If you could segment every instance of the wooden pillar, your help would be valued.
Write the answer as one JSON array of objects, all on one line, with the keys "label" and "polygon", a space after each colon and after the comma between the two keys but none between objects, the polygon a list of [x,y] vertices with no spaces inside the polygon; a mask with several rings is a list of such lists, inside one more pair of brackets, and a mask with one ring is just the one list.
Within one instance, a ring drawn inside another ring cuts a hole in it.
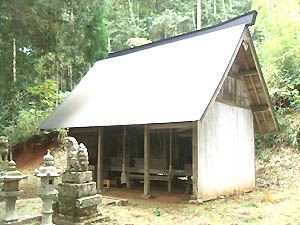
[{"label": "wooden pillar", "polygon": [[151,198],[150,191],[150,133],[148,125],[145,125],[144,128],[144,194],[141,196],[146,199],[147,199]]},{"label": "wooden pillar", "polygon": [[168,192],[171,192],[172,180],[172,129],[170,129],[170,138],[169,153],[169,167],[168,182]]},{"label": "wooden pillar", "polygon": [[98,130],[98,146],[97,163],[97,187],[98,191],[102,192],[103,190],[103,127],[100,127]]},{"label": "wooden pillar", "polygon": [[167,147],[166,140],[167,142],[166,135],[166,131],[164,128],[163,133],[163,154],[165,159],[167,155]]},{"label": "wooden pillar", "polygon": [[122,160],[122,167],[121,180],[121,184],[127,183],[126,170],[126,126],[124,126],[123,129],[123,145]]},{"label": "wooden pillar", "polygon": [[193,180],[192,184],[193,188],[193,194],[191,198],[194,199],[198,199],[198,121],[194,121],[192,127],[192,172]]},{"label": "wooden pillar", "polygon": [[[129,139],[125,136],[127,135],[126,132],[126,126],[124,126],[123,135],[123,159],[122,168],[121,183],[126,183],[128,189],[129,187],[130,189],[130,175],[128,171],[126,171],[126,165],[130,162],[127,162],[127,158],[127,156],[126,158],[127,155],[129,160],[129,156],[128,147],[127,149],[126,147],[126,139]],[[126,148],[127,150],[126,152]]]}]

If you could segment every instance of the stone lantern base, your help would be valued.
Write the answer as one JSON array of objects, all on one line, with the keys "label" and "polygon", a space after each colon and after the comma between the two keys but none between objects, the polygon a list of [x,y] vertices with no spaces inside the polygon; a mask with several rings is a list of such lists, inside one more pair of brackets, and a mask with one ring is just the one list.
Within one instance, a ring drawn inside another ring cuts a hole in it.
[{"label": "stone lantern base", "polygon": [[90,170],[85,172],[68,172],[63,175],[62,179],[64,183],[59,184],[58,189],[59,194],[58,197],[58,217],[57,224],[66,225],[79,225],[90,224],[101,220],[101,213],[97,210],[98,205],[102,202],[102,196],[97,193],[96,182],[92,182],[92,174]]}]

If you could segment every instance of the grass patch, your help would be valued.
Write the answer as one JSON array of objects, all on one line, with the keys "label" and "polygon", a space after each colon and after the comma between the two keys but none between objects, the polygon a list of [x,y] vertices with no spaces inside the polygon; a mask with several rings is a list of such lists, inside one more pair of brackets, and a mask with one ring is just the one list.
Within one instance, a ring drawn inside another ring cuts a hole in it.
[{"label": "grass patch", "polygon": [[247,203],[242,206],[248,208],[253,207],[257,207],[257,204],[255,202],[251,201]]}]

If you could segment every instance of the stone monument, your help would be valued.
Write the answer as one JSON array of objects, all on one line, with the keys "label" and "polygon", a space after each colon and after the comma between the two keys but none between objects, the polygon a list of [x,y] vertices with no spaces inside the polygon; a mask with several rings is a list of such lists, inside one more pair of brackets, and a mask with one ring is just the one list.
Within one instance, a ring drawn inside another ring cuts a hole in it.
[{"label": "stone monument", "polygon": [[19,181],[28,177],[24,175],[20,172],[16,170],[16,164],[12,159],[9,163],[9,166],[7,170],[4,174],[3,179],[4,183],[2,191],[0,191],[0,196],[4,197],[6,205],[5,206],[5,211],[4,215],[2,219],[2,224],[17,224],[19,218],[16,213],[15,206],[17,198],[17,196],[23,195],[23,191],[19,189]]},{"label": "stone monument", "polygon": [[101,218],[101,214],[96,207],[102,202],[102,195],[97,194],[96,183],[92,181],[92,171],[88,171],[88,154],[87,149],[81,142],[80,146],[74,137],[68,137],[65,141],[65,149],[67,152],[67,168],[62,177],[62,183],[58,185],[58,219],[57,223],[63,225],[79,225],[90,224],[99,221]]},{"label": "stone monument", "polygon": [[0,191],[2,190],[3,186],[3,177],[6,170],[7,172],[9,162],[8,159],[8,152],[9,154],[8,145],[8,138],[4,136],[0,136]]},{"label": "stone monument", "polygon": [[41,185],[38,191],[38,196],[42,199],[43,203],[42,210],[42,221],[41,225],[53,225],[52,218],[53,212],[52,207],[52,203],[53,199],[57,196],[57,190],[55,189],[55,185],[54,180],[55,178],[61,175],[61,170],[57,169],[54,166],[54,158],[53,158],[48,149],[48,153],[44,156],[43,161],[44,159],[44,166],[43,166],[38,170],[34,170],[34,175],[41,178]]}]

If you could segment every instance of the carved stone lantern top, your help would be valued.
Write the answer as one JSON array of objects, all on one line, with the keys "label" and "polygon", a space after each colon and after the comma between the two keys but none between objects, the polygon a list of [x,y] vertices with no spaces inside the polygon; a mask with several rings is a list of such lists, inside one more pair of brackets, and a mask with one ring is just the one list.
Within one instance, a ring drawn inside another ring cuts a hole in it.
[{"label": "carved stone lantern top", "polygon": [[21,171],[16,170],[16,163],[12,160],[11,160],[8,165],[7,171],[4,173],[3,177],[2,177],[4,181],[19,181],[19,180],[27,178],[27,176],[20,172]]},{"label": "carved stone lantern top", "polygon": [[61,175],[62,171],[54,166],[54,157],[51,155],[49,149],[48,152],[44,157],[43,159],[44,161],[44,165],[38,169],[34,170],[34,175],[38,177],[58,177]]}]

